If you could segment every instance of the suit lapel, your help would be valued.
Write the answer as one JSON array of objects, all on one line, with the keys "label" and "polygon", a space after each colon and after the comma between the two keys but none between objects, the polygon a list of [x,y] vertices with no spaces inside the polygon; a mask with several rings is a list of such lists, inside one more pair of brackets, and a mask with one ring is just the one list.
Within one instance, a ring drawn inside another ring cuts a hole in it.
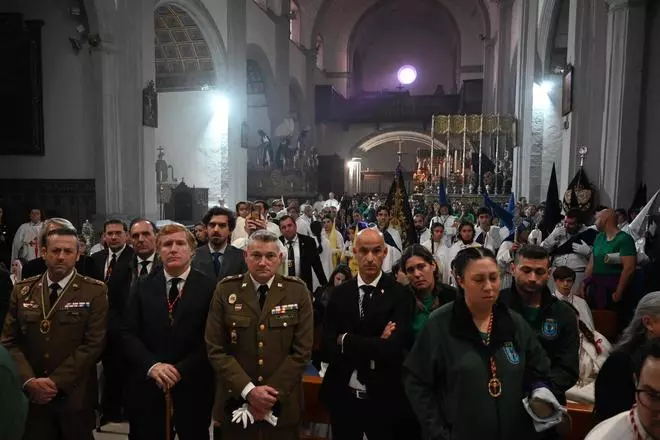
[{"label": "suit lapel", "polygon": [[169,315],[168,308],[168,293],[166,289],[166,282],[164,272],[165,271],[161,270],[153,277],[152,282],[153,290],[152,288],[153,295],[151,299],[154,305],[154,310],[157,310],[159,314],[163,314],[167,320]]},{"label": "suit lapel", "polygon": [[341,286],[345,286],[348,295],[346,295],[346,308],[350,313],[350,323],[357,328],[360,324],[360,310],[359,305],[360,291],[357,285],[357,279],[353,278]]}]

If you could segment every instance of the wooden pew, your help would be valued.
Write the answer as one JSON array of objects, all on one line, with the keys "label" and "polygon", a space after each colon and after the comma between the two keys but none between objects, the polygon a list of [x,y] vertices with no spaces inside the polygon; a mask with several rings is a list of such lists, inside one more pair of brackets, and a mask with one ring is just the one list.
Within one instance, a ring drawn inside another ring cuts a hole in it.
[{"label": "wooden pew", "polygon": [[[303,421],[317,423],[330,424],[330,416],[326,409],[321,403],[318,398],[319,390],[322,382],[322,378],[318,376],[303,376],[304,402]],[[596,424],[595,416],[593,414],[593,405],[580,403],[568,402],[567,407],[572,420],[572,429],[571,434],[564,440],[583,440],[587,434]],[[303,436],[300,439],[307,440],[324,440],[317,437]]]},{"label": "wooden pew", "polygon": [[583,440],[591,429],[596,425],[595,415],[593,413],[593,405],[580,403],[568,402],[567,405],[568,411],[572,421],[572,427],[571,434],[564,440]]},{"label": "wooden pew", "polygon": [[607,310],[592,310],[592,317],[593,315],[595,329],[606,337],[610,343],[615,344],[619,331],[619,326],[617,313],[615,311]]}]

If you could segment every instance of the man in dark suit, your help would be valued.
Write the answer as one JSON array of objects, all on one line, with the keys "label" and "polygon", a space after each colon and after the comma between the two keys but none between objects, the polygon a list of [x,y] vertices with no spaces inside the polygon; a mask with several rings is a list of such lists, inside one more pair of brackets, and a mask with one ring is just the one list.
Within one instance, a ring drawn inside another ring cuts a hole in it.
[{"label": "man in dark suit", "polygon": [[403,423],[406,412],[406,398],[402,387],[401,372],[405,349],[411,342],[411,329],[413,313],[413,297],[389,275],[382,272],[382,264],[387,252],[387,247],[381,233],[375,229],[365,229],[358,235],[353,252],[360,268],[357,277],[335,288],[328,304],[324,324],[322,349],[325,360],[329,365],[320,390],[320,399],[330,411],[333,438],[344,440],[361,440],[365,434],[370,438],[381,440],[407,438],[407,426]]},{"label": "man in dark suit", "polygon": [[234,212],[228,209],[216,206],[210,209],[205,215],[202,220],[207,230],[208,244],[197,248],[192,263],[193,267],[210,277],[218,281],[228,276],[241,274],[247,271],[247,267],[245,263],[243,252],[230,244],[229,240],[236,225],[236,218]]},{"label": "man in dark suit", "polygon": [[327,283],[327,279],[320,258],[315,240],[311,237],[297,233],[297,227],[296,223],[291,216],[287,215],[280,218],[280,230],[282,234],[280,240],[284,245],[287,250],[286,259],[286,274],[290,276],[295,276],[301,278],[305,283],[310,292],[314,292],[313,285],[312,269],[314,270],[320,285],[324,287]]},{"label": "man in dark suit", "polygon": [[[49,232],[56,229],[64,229],[77,231],[70,221],[63,218],[52,218],[45,221],[39,237],[39,244],[42,255],[46,246],[46,239]],[[93,259],[89,256],[80,254],[75,266],[78,273],[85,276],[102,280],[102,278],[95,278],[99,276]],[[26,263],[22,269],[22,276],[24,279],[43,274],[47,269],[44,258],[37,258]]]},{"label": "man in dark suit", "polygon": [[157,228],[151,221],[141,218],[137,218],[132,221],[129,227],[129,236],[132,247],[135,252],[130,264],[131,278],[131,286],[140,276],[145,276],[156,271],[161,264],[155,248]]},{"label": "man in dark suit", "polygon": [[165,392],[171,395],[173,407],[172,427],[180,440],[208,440],[214,394],[212,369],[207,357],[204,336],[207,315],[216,284],[215,280],[192,268],[191,261],[196,244],[193,234],[182,225],[173,224],[163,227],[156,240],[163,266],[150,274],[139,278],[133,288],[126,311],[122,336],[124,355],[129,365],[129,408],[130,440],[165,439]]},{"label": "man in dark suit", "polygon": [[125,373],[118,334],[131,285],[131,272],[130,268],[134,253],[133,249],[127,245],[127,225],[120,220],[112,219],[105,222],[103,230],[108,247],[92,255],[97,272],[96,278],[104,281],[107,285],[109,306],[108,321],[107,345],[102,357],[103,367],[103,377],[102,410],[101,425],[111,422],[118,422],[123,420],[122,413],[122,403],[125,386]]}]

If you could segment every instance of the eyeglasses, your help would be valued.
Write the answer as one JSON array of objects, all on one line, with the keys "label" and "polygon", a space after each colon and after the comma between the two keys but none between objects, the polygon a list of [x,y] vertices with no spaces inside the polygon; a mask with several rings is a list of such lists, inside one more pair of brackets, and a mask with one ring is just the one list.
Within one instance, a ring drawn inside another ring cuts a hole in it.
[{"label": "eyeglasses", "polygon": [[660,410],[660,392],[652,390],[646,389],[636,389],[635,392],[637,396],[637,399],[641,405],[649,409],[656,410]]}]

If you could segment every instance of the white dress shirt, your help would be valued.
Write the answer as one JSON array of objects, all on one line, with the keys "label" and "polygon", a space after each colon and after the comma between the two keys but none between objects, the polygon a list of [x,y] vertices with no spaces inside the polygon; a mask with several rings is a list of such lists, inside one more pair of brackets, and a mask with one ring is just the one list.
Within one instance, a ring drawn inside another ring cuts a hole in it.
[{"label": "white dress shirt", "polygon": [[[294,253],[295,276],[298,277],[300,276],[300,242],[297,235],[291,240]],[[285,258],[287,262],[286,274],[288,275],[288,257],[289,241],[284,236],[284,245],[286,249]]]},{"label": "white dress shirt", "polygon": [[304,215],[302,215],[296,220],[297,232],[299,234],[310,236],[312,236],[310,225],[311,225],[311,221],[307,220]]},{"label": "white dress shirt", "polygon": [[[244,388],[241,393],[241,395],[246,401],[248,395],[256,386],[251,382],[244,387]],[[262,284],[257,281],[253,278],[251,274],[250,273],[250,278],[254,287],[255,293],[256,291],[258,295],[258,289]],[[266,284],[269,288],[270,289],[274,280],[275,276],[273,276]]]},{"label": "white dress shirt", "polygon": [[155,257],[155,253],[153,253],[149,258],[143,259],[139,256],[137,256],[137,271],[138,275],[141,272],[142,268],[142,263],[146,261],[148,264],[146,265],[146,269],[147,273],[150,273],[153,267],[153,265]]},{"label": "white dress shirt", "polygon": [[108,250],[108,255],[105,263],[104,272],[104,278],[107,278],[107,272],[110,264],[112,260],[112,256],[116,254],[116,260],[118,261],[121,255],[126,248],[126,243],[119,251],[115,252],[113,252],[109,247]]},{"label": "white dress shirt", "polygon": [[[71,272],[59,281],[56,283],[59,285],[58,292],[58,297],[61,295],[64,289],[69,282],[73,277],[75,275],[76,271],[74,268]],[[48,293],[50,293],[50,287],[53,282],[50,278],[48,274],[48,272],[46,272],[46,286],[48,290]]]},{"label": "white dress shirt", "polygon": [[[361,287],[366,285],[376,287],[381,279],[383,272],[382,272],[370,283],[366,283],[358,272],[357,280],[357,284],[359,293],[359,297],[358,308],[362,304],[362,300],[365,294]],[[349,380],[348,384],[350,388],[361,391],[366,391],[366,386],[359,381],[357,377],[357,370],[354,370]],[[341,339],[342,351],[343,353],[343,343],[345,338],[348,334],[344,334]],[[372,367],[374,366],[372,360]],[[362,312],[360,309],[360,315]]]},{"label": "white dress shirt", "polygon": [[[590,431],[585,440],[635,440],[638,438],[635,433],[629,416],[630,410],[627,410],[602,422]],[[635,418],[640,437],[639,438],[646,440],[652,439],[645,430],[639,421],[639,414],[635,409]]]}]

